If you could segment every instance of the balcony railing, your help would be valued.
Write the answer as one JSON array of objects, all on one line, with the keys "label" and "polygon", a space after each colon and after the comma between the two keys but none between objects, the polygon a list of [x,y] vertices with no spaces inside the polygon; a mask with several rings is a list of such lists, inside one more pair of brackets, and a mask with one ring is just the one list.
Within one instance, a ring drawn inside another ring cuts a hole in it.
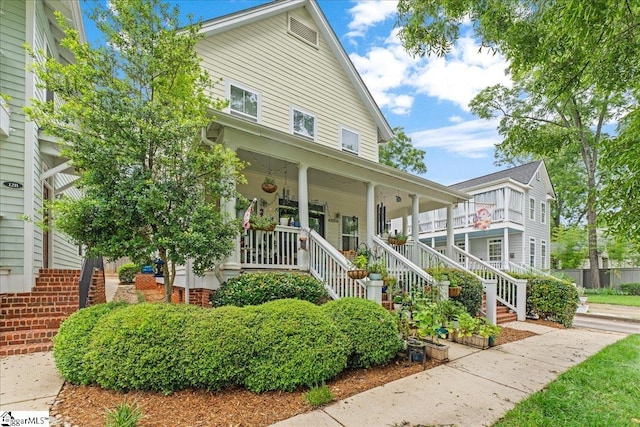
[{"label": "balcony railing", "polygon": [[283,226],[276,226],[275,231],[248,230],[241,238],[240,262],[244,268],[267,269],[297,269],[297,245],[299,234],[299,228]]}]

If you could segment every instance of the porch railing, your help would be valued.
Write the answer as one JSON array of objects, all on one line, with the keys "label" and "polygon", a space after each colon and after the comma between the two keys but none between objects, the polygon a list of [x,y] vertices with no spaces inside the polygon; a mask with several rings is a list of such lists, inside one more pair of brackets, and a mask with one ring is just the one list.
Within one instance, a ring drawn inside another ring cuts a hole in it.
[{"label": "porch railing", "polygon": [[517,264],[511,261],[507,261],[508,266],[508,270],[511,271],[522,274],[532,274],[542,276],[552,277],[555,278],[554,276],[549,273],[529,265],[521,264]]},{"label": "porch railing", "polygon": [[453,252],[458,258],[462,260],[461,264],[465,266],[467,270],[472,270],[477,274],[483,278],[496,280],[497,300],[517,313],[517,320],[524,321],[526,316],[526,288],[527,280],[515,279],[504,272],[491,266],[485,262],[455,246],[452,246]]},{"label": "porch railing", "polygon": [[277,225],[274,231],[248,230],[245,234],[241,235],[241,241],[240,262],[244,268],[269,269],[297,269],[297,243],[300,230],[299,228]]},{"label": "porch railing", "polygon": [[312,275],[325,283],[325,286],[333,299],[337,299],[345,297],[358,297],[367,298],[365,282],[362,280],[351,279],[348,275],[351,266],[348,260],[343,255],[316,232],[310,229],[308,241],[309,259],[309,270]]}]

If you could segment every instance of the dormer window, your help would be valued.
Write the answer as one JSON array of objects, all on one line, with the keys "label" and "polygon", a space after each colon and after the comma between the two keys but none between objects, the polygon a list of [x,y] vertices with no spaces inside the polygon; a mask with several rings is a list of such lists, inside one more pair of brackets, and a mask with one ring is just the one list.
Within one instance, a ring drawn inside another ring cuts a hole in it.
[{"label": "dormer window", "polygon": [[315,141],[316,135],[316,117],[312,114],[295,107],[291,107],[291,128],[293,134],[299,136]]},{"label": "dormer window", "polygon": [[260,104],[260,94],[246,87],[241,86],[235,83],[228,83],[229,112],[232,114],[255,122],[259,122]]},{"label": "dormer window", "polygon": [[341,146],[342,150],[355,154],[359,154],[359,134],[356,132],[348,129],[344,127],[341,127]]}]

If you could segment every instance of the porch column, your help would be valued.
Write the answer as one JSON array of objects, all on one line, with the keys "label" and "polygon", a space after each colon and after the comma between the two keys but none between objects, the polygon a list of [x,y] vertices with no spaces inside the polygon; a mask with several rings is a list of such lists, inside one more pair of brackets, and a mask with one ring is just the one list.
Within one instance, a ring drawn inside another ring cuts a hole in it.
[{"label": "porch column", "polygon": [[503,270],[508,271],[509,269],[509,230],[506,226],[503,230]]},{"label": "porch column", "polygon": [[[307,231],[309,227],[309,213],[308,202],[309,198],[308,191],[308,181],[307,177],[308,169],[308,165],[300,164],[298,166],[298,185],[299,201],[298,205],[300,225],[302,231],[300,235],[301,238],[307,238]],[[309,270],[309,257],[308,250],[301,249],[298,243],[298,265],[300,270]]]},{"label": "porch column", "polygon": [[373,240],[372,238],[375,233],[375,184],[370,182],[367,183],[366,204],[366,242],[369,247],[373,247]]},{"label": "porch column", "polygon": [[412,254],[412,262],[419,266],[419,253],[417,243],[419,240],[419,196],[415,194],[410,194],[409,196],[412,201],[412,205],[411,224],[412,234],[411,236],[414,243]]},{"label": "porch column", "polygon": [[[241,269],[240,256],[240,248],[241,246],[240,241],[241,237],[239,233],[235,238],[234,249],[224,261],[222,267],[226,279],[237,275]],[[236,217],[236,197],[231,197],[223,200],[224,211],[231,219]]]},{"label": "porch column", "polygon": [[504,203],[504,222],[509,222],[509,211],[510,203],[511,189],[509,188],[505,188]]},{"label": "porch column", "polygon": [[447,217],[446,234],[446,243],[447,247],[446,249],[447,257],[453,260],[453,252],[452,247],[454,244],[453,220],[453,205],[448,205],[446,212]]}]

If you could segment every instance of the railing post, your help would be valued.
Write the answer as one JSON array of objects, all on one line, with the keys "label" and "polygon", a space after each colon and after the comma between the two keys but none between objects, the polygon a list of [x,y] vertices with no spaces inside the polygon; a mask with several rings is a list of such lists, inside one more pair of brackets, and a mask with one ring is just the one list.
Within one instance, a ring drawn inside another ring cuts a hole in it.
[{"label": "railing post", "polygon": [[383,280],[366,280],[366,294],[367,292],[366,298],[371,301],[373,301],[379,304],[382,304],[382,294]]},{"label": "railing post", "polygon": [[496,309],[497,303],[497,280],[493,279],[487,279],[483,281],[483,287],[485,291],[486,301],[485,299],[486,307],[486,318],[493,324],[497,324],[497,313]]},{"label": "railing post", "polygon": [[514,279],[517,287],[516,304],[517,310],[516,312],[518,321],[525,321],[526,317],[526,297],[527,279]]}]

